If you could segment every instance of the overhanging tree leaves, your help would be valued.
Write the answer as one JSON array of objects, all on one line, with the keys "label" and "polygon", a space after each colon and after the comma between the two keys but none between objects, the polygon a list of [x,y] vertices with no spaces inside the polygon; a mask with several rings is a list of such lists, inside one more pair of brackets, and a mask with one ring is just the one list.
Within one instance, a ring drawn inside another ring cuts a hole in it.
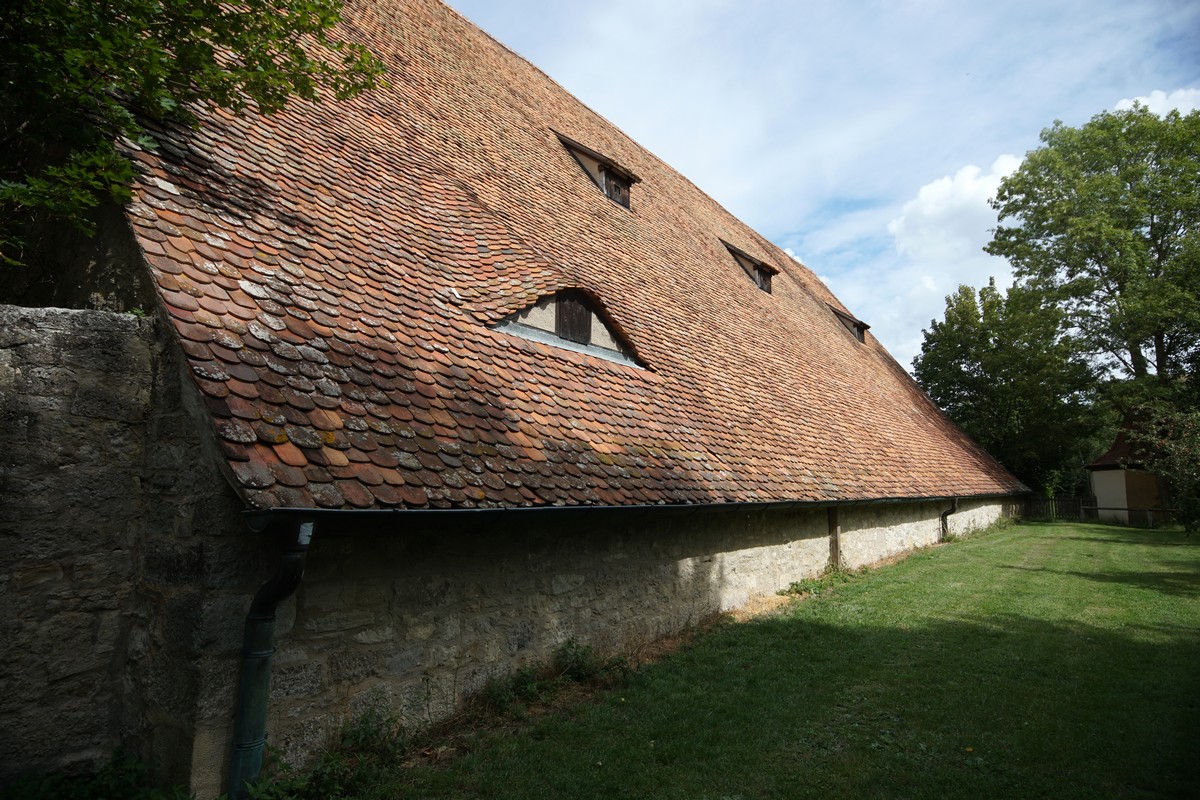
[{"label": "overhanging tree leaves", "polygon": [[1165,481],[1169,496],[1166,501],[1177,510],[1179,521],[1189,534],[1200,533],[1200,411],[1179,410],[1164,402],[1143,407],[1140,424],[1131,430],[1130,438],[1144,455],[1145,466]]},{"label": "overhanging tree leaves", "polygon": [[145,143],[137,117],[176,114],[192,103],[240,111],[249,105],[266,114],[280,110],[292,96],[314,100],[323,90],[345,99],[377,84],[384,68],[364,47],[333,37],[341,6],[338,0],[11,0],[0,7],[0,257],[11,263],[21,260],[23,242],[18,232],[30,221],[48,216],[88,228],[88,212],[104,197],[127,198],[133,169],[115,145],[121,137]]},{"label": "overhanging tree leaves", "polygon": [[1064,311],[1067,329],[1089,351],[1136,380],[1156,376],[1162,383],[1183,372],[1200,347],[1200,112],[1160,117],[1137,105],[1132,110],[1102,113],[1077,129],[1057,123],[1041,133],[1042,147],[1030,152],[1019,169],[1003,181],[993,203],[1001,221],[986,251],[1009,259],[1019,280],[1028,288],[1042,292]]},{"label": "overhanging tree leaves", "polygon": [[925,331],[921,352],[913,361],[914,376],[938,406],[976,442],[1030,486],[1050,492],[1077,488],[1091,438],[1104,423],[1093,410],[1090,393],[1095,384],[1093,371],[1061,331],[1061,313],[1037,293],[1015,288],[1004,294],[992,283],[978,291],[964,285],[946,299],[945,318]]}]

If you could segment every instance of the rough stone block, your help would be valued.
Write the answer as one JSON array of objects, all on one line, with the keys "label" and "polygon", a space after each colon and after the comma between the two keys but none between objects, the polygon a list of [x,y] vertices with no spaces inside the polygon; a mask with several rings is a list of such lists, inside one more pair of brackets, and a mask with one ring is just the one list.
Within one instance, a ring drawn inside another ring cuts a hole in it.
[{"label": "rough stone block", "polygon": [[167,540],[150,540],[143,547],[143,579],[151,583],[158,583],[170,586],[202,583],[207,575],[209,563],[206,554],[207,543],[203,541],[182,542]]},{"label": "rough stone block", "polygon": [[[353,685],[368,677],[379,674],[384,667],[384,653],[380,651],[357,651],[351,652],[343,650],[331,654],[329,658],[329,681],[336,685]],[[389,659],[386,668],[391,672],[402,672],[416,667],[418,663],[419,653],[416,657],[410,658],[411,664],[405,668]]]},{"label": "rough stone block", "polygon": [[405,643],[393,651],[386,659],[384,665],[387,675],[401,676],[420,669],[428,661],[424,646],[410,643]]},{"label": "rough stone block", "polygon": [[319,663],[308,661],[303,663],[275,665],[271,677],[269,695],[272,703],[285,698],[316,695],[324,686],[323,669]]},{"label": "rough stone block", "polygon": [[238,594],[221,594],[209,593],[202,596],[199,624],[193,634],[193,646],[196,651],[211,653],[228,653],[240,651],[245,628],[246,615],[250,606],[251,597]]},{"label": "rough stone block", "polygon": [[17,591],[24,593],[32,591],[42,591],[53,590],[53,584],[60,584],[64,578],[64,572],[62,564],[56,561],[48,562],[38,562],[24,566],[11,575],[12,587]]},{"label": "rough stone block", "polygon": [[372,628],[355,633],[352,638],[356,642],[360,644],[377,644],[395,640],[395,632],[391,624],[378,627]]},{"label": "rough stone block", "polygon": [[147,407],[148,393],[130,393],[128,389],[100,387],[82,388],[72,396],[70,411],[75,416],[135,423],[145,419],[149,411]]}]

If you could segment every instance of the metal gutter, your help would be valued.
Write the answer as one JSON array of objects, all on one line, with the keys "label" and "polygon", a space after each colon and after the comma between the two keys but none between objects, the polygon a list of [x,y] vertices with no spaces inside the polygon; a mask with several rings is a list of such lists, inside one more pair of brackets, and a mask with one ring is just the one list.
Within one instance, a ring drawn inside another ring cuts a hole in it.
[{"label": "metal gutter", "polygon": [[634,517],[656,514],[687,516],[701,514],[836,508],[917,503],[955,503],[964,500],[1016,497],[1020,493],[992,493],[988,494],[926,497],[895,497],[853,500],[813,501],[768,501],[752,503],[712,503],[678,504],[540,506],[459,509],[328,509],[292,508],[253,509],[242,512],[246,523],[253,532],[261,532],[302,519],[320,522],[323,533],[350,533],[367,530],[376,532],[402,526],[408,531],[424,524],[441,527],[456,521],[466,524],[525,522],[532,518],[557,517],[564,519],[598,513]]}]

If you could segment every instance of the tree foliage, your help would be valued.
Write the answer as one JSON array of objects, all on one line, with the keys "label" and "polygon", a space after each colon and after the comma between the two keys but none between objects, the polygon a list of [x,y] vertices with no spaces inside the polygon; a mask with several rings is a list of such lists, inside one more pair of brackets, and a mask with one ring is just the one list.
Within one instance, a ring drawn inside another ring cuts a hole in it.
[{"label": "tree foliage", "polygon": [[1095,436],[1103,421],[1140,420],[1128,431],[1151,468],[1172,486],[1172,499],[1192,531],[1200,524],[1200,249],[1200,112],[1157,116],[1136,104],[1131,110],[1101,113],[1077,129],[1057,123],[1042,132],[1042,143],[1000,187],[993,204],[1000,222],[986,251],[1009,259],[1018,282],[1005,298],[992,285],[978,292],[965,286],[947,300],[946,320],[933,323],[913,367],[918,380],[942,408],[986,449],[1027,482],[1048,487],[1073,464],[1083,464],[1110,443]]},{"label": "tree foliage", "polygon": [[1142,423],[1131,430],[1130,439],[1145,456],[1145,466],[1165,482],[1168,493],[1167,502],[1177,510],[1179,519],[1188,533],[1200,533],[1200,410],[1183,410],[1160,403],[1142,409]]},{"label": "tree foliage", "polygon": [[191,104],[241,111],[248,106],[268,114],[282,109],[291,97],[316,99],[323,90],[344,99],[378,83],[383,65],[362,46],[333,37],[333,29],[339,19],[340,0],[11,0],[0,7],[0,256],[11,262],[21,260],[21,226],[46,215],[87,228],[89,210],[104,197],[127,199],[133,168],[115,145],[122,137],[151,146],[138,122],[140,116],[180,115]]},{"label": "tree foliage", "polygon": [[991,282],[977,293],[972,287],[961,285],[955,294],[947,297],[944,321],[933,321],[925,332],[921,352],[913,361],[914,375],[928,394],[968,435],[1030,486],[1051,492],[1076,486],[1082,476],[1081,467],[1091,438],[1103,424],[1092,409],[1093,371],[1062,331],[1062,313],[1039,293],[1015,288],[1004,294]]},{"label": "tree foliage", "polygon": [[1063,310],[1066,330],[1089,351],[1130,378],[1168,381],[1183,372],[1200,348],[1200,110],[1183,116],[1174,111],[1162,118],[1137,105],[1132,110],[1102,113],[1077,129],[1057,122],[1041,134],[1042,147],[1028,153],[1020,168],[1002,182],[993,204],[1001,220],[986,251],[1009,259],[1019,280],[1030,289],[1039,291]]}]

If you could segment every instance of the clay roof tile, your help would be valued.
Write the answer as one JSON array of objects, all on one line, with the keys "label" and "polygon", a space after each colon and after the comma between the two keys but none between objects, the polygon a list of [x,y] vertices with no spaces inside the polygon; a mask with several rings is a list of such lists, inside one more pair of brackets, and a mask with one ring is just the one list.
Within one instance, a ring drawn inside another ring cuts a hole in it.
[{"label": "clay roof tile", "polygon": [[[267,119],[196,109],[199,128],[158,130],[159,151],[133,153],[145,169],[126,212],[230,466],[234,483],[251,505],[332,508],[811,501],[1010,493],[1024,488],[947,421],[868,332],[858,342],[839,316],[849,314],[818,278],[532,67],[436,0],[396,0],[406,12],[397,16],[382,1],[347,5],[344,22],[390,65],[397,80],[367,96],[340,103],[296,103]],[[495,329],[497,323],[561,289],[582,289],[643,364],[625,365]],[[565,140],[638,177],[627,209],[609,200],[566,150]],[[734,259],[734,251],[774,272],[768,295]]]}]

